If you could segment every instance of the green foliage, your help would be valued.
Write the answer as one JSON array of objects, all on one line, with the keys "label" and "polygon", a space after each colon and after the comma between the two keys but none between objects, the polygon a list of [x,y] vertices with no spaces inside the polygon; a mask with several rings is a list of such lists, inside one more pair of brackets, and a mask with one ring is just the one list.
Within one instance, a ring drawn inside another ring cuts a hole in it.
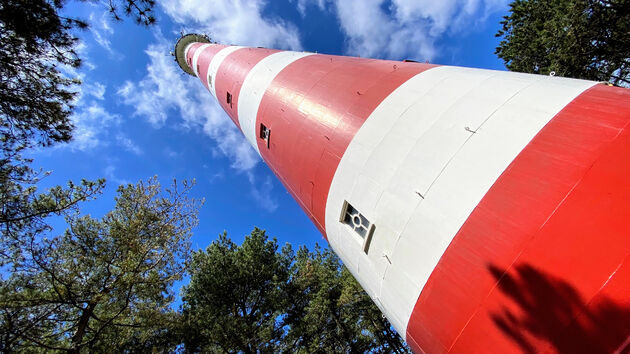
[{"label": "green foliage", "polygon": [[[73,127],[69,117],[72,111],[72,103],[76,96],[74,86],[81,83],[77,78],[67,77],[59,71],[63,66],[78,67],[81,61],[74,49],[75,44],[79,39],[72,34],[72,28],[85,28],[89,25],[81,20],[63,17],[58,13],[66,2],[59,0],[5,0],[0,5],[0,78],[0,148],[7,157],[36,145],[47,146],[54,143],[69,141]],[[148,25],[155,21],[152,15],[153,0],[110,0],[108,6],[114,17],[119,19],[117,5],[123,6],[126,14],[134,17],[137,22]]]},{"label": "green foliage", "polygon": [[51,215],[69,215],[77,211],[79,202],[89,200],[100,194],[104,186],[104,179],[94,182],[83,180],[77,185],[69,181],[66,189],[59,186],[52,188],[44,193],[39,193],[35,185],[25,186],[12,178],[3,178],[2,174],[4,170],[0,167],[0,181],[4,181],[0,185],[0,267],[7,266],[16,268],[23,259],[23,251],[43,233],[51,230],[45,219]]},{"label": "green foliage", "polygon": [[[123,13],[127,16],[133,17],[136,23],[148,26],[154,24],[156,20],[153,14],[153,9],[155,5],[155,0],[108,0],[109,12],[115,20],[121,20],[119,13],[119,7],[123,7]],[[89,0],[80,0],[83,1],[91,1]]]},{"label": "green foliage", "polygon": [[[58,14],[67,1],[59,0],[4,0],[0,4],[0,263],[3,274],[10,273],[9,279],[0,279],[0,350],[7,352],[17,349],[30,352],[38,349],[77,351],[82,347],[108,348],[107,340],[113,340],[127,348],[140,348],[149,332],[154,341],[157,333],[144,330],[138,335],[137,324],[140,318],[144,326],[152,321],[159,324],[172,315],[164,309],[170,300],[168,295],[170,284],[181,272],[181,266],[173,260],[181,256],[181,241],[165,241],[166,234],[173,233],[185,238],[187,226],[175,223],[170,230],[158,216],[126,214],[117,209],[99,222],[88,217],[78,218],[78,203],[93,198],[103,190],[104,181],[81,181],[80,185],[69,182],[66,188],[58,186],[42,193],[35,186],[48,174],[31,169],[31,160],[23,157],[24,152],[34,147],[70,141],[73,127],[71,117],[79,79],[63,74],[80,65],[80,59],[74,49],[77,39],[71,30],[87,28],[87,24],[81,20],[63,17]],[[152,0],[110,0],[108,6],[114,18],[118,18],[116,4],[125,6],[124,12],[145,25],[155,22],[151,14]],[[140,190],[120,189],[119,204],[134,198],[150,207],[165,207],[142,200],[140,194],[155,197],[156,182],[152,180],[148,186],[139,185]],[[43,234],[51,230],[46,220],[51,215],[66,216],[71,228],[63,235],[50,240],[43,238]],[[116,224],[116,220],[123,224],[125,217],[141,226],[145,222],[164,229],[157,233],[153,230],[145,235],[159,235],[155,240],[142,240],[135,231]],[[143,244],[136,252],[148,251],[147,255],[131,257],[131,250],[120,248],[125,237],[139,239]],[[167,255],[160,247],[172,247]],[[144,262],[131,270],[134,261]],[[132,334],[135,340],[125,342]],[[172,207],[182,206],[173,202]],[[173,212],[162,210],[166,215]]]},{"label": "green foliage", "polygon": [[277,352],[282,348],[286,330],[283,314],[290,300],[288,287],[289,267],[293,260],[293,253],[290,247],[286,245],[279,253],[276,239],[269,241],[264,231],[256,228],[245,240],[241,246],[237,246],[224,233],[205,250],[194,252],[190,269],[191,281],[185,288],[183,298],[184,342],[187,352],[236,352],[253,353],[258,351]]},{"label": "green foliage", "polygon": [[[73,125],[70,118],[77,93],[78,78],[66,76],[67,68],[79,67],[81,61],[74,49],[78,40],[71,30],[86,28],[88,24],[84,21],[60,16],[59,12],[67,2],[62,0],[5,0],[0,3],[0,226],[2,242],[14,242],[47,228],[43,219],[50,214],[58,214],[95,195],[102,187],[102,181],[91,182],[85,181],[78,185],[70,183],[66,189],[57,187],[39,196],[35,187],[46,174],[31,168],[32,161],[23,157],[23,153],[31,148],[69,141],[72,136]],[[117,6],[123,6],[126,14],[135,18],[137,22],[149,25],[154,22],[151,11],[154,0],[110,0],[107,6],[115,18],[119,18]]]},{"label": "green foliage", "polygon": [[135,351],[160,344],[166,351],[169,345],[168,330],[177,315],[169,308],[173,298],[172,286],[174,281],[181,279],[188,258],[191,229],[196,225],[199,202],[186,197],[191,185],[185,182],[182,189],[175,184],[163,192],[155,177],[146,182],[119,187],[115,208],[100,219],[73,213],[66,217],[69,227],[64,234],[50,239],[32,239],[22,252],[23,258],[0,288],[0,348],[5,351],[41,348],[56,351]]},{"label": "green foliage", "polygon": [[407,348],[377,307],[346,268],[342,266],[337,256],[329,249],[322,250],[317,246],[312,253],[303,246],[298,250],[294,268],[293,284],[296,288],[295,297],[288,321],[291,328],[288,339],[294,343],[295,351],[301,353],[347,353],[380,352],[385,353],[394,352],[399,353],[408,352]]},{"label": "green foliage", "polygon": [[501,23],[503,28],[497,33],[497,37],[503,37],[495,53],[504,60],[508,69],[515,71],[543,74],[548,74],[553,71],[558,75],[562,76],[610,82],[616,85],[630,85],[630,7],[630,1],[626,0],[514,0],[510,5],[510,13]]},{"label": "green foliage", "polygon": [[302,352],[306,353],[355,352],[409,352],[400,337],[394,332],[379,310],[346,269],[342,267],[338,258],[329,250],[322,251],[318,246],[313,253],[302,246],[296,256],[287,244],[279,253],[276,239],[269,240],[264,231],[257,228],[244,241],[241,246],[234,244],[224,233],[204,251],[194,252],[190,271],[191,277],[190,283],[184,289],[182,314],[183,318],[179,331],[187,352]]},{"label": "green foliage", "polygon": [[0,147],[4,155],[2,163],[11,162],[3,160],[12,157],[24,150],[35,145],[47,146],[57,142],[68,141],[71,137],[72,125],[70,121],[71,103],[77,94],[70,88],[80,82],[75,78],[69,78],[61,75],[58,65],[76,67],[81,64],[73,47],[78,39],[69,33],[74,26],[85,27],[83,22],[59,17],[55,5],[43,0],[6,0],[0,6],[0,93]]}]

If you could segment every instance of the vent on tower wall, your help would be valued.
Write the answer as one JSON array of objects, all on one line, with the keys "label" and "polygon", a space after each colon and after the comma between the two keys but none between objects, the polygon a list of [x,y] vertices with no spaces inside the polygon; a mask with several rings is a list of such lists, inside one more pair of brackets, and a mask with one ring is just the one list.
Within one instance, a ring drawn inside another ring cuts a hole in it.
[{"label": "vent on tower wall", "polygon": [[270,135],[271,131],[265,125],[261,123],[260,126],[260,136],[259,134],[260,139],[264,140],[266,143],[267,148],[269,148],[270,140]]},{"label": "vent on tower wall", "polygon": [[363,251],[367,254],[375,227],[369,220],[348,202],[344,201],[340,218],[340,221],[348,226],[359,236],[359,240],[362,241]]}]

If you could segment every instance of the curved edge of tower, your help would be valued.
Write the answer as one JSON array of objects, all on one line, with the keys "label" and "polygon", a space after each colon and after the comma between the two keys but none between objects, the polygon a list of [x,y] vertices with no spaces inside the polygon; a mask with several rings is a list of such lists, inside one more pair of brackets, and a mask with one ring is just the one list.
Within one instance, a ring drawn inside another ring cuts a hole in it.
[{"label": "curved edge of tower", "polygon": [[198,77],[330,243],[336,253],[415,352],[502,352],[525,351],[577,352],[612,352],[630,349],[630,127],[630,90],[587,81],[498,71],[222,45],[184,35],[176,47],[176,59],[184,71]]}]

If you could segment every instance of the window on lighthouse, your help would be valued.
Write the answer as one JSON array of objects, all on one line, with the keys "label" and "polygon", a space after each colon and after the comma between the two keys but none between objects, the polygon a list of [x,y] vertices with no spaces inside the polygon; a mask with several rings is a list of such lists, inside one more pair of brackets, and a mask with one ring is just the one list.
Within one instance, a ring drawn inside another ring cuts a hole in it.
[{"label": "window on lighthouse", "polygon": [[230,106],[231,109],[232,107],[232,94],[228,92],[227,93],[226,101]]},{"label": "window on lighthouse", "polygon": [[261,123],[260,126],[260,135],[259,137],[266,142],[267,148],[269,148],[270,138],[270,129],[265,126],[265,125]]},{"label": "window on lighthouse", "polygon": [[348,202],[344,200],[340,221],[348,226],[359,236],[362,243],[364,252],[367,254],[375,226],[362,214]]}]

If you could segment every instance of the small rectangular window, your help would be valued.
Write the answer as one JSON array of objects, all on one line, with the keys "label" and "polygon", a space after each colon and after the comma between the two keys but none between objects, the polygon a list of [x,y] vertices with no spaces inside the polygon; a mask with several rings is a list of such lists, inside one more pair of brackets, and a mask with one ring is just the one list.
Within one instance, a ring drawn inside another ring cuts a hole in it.
[{"label": "small rectangular window", "polygon": [[226,101],[230,106],[231,109],[232,107],[232,94],[228,92],[227,93]]},{"label": "small rectangular window", "polygon": [[212,75],[209,75],[208,78],[208,86],[211,87],[212,87]]},{"label": "small rectangular window", "polygon": [[340,222],[348,226],[359,236],[362,241],[363,246],[363,250],[367,255],[375,227],[369,220],[348,202],[344,201],[340,218]]},{"label": "small rectangular window", "polygon": [[262,139],[266,142],[267,148],[269,148],[270,140],[270,129],[268,129],[265,125],[261,123],[260,126],[260,132],[259,136],[261,140]]},{"label": "small rectangular window", "polygon": [[198,63],[196,66],[197,71],[196,71],[198,75],[200,72],[200,66]]}]

